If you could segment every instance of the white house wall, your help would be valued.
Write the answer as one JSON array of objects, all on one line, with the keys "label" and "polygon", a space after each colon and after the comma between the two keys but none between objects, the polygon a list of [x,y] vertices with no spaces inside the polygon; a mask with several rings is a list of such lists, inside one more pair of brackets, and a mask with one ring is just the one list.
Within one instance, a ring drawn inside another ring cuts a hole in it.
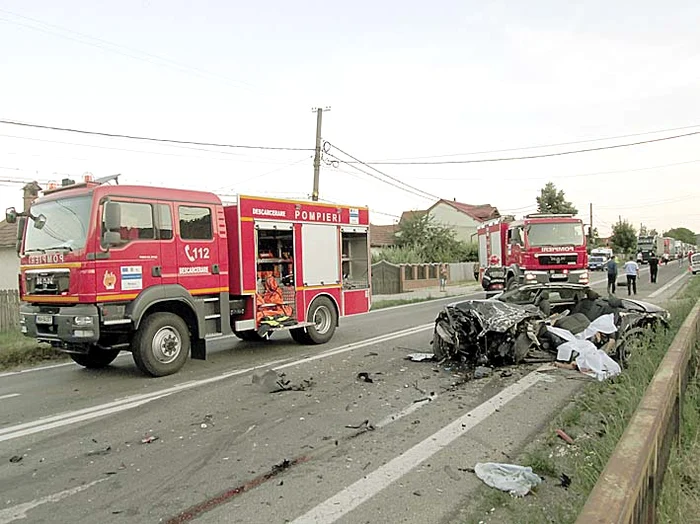
[{"label": "white house wall", "polygon": [[434,221],[443,225],[452,227],[455,231],[457,239],[467,242],[477,242],[476,231],[477,233],[478,222],[464,213],[459,211],[447,204],[443,203],[439,203],[433,208],[429,212]]},{"label": "white house wall", "polygon": [[19,259],[14,248],[0,248],[0,290],[11,289],[16,290],[18,287]]}]

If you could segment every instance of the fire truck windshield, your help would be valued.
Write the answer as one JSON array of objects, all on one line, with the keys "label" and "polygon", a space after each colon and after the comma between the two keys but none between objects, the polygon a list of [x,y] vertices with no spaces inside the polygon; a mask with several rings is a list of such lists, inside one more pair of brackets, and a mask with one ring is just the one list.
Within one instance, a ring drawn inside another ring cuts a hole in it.
[{"label": "fire truck windshield", "polygon": [[545,223],[530,223],[526,229],[527,238],[529,245],[533,247],[540,246],[581,246],[584,242],[584,236],[582,224],[573,222],[549,222]]},{"label": "fire truck windshield", "polygon": [[41,252],[52,249],[76,250],[85,247],[92,200],[91,194],[78,197],[49,201],[31,206],[31,213],[33,217],[45,216],[45,221],[42,228],[34,227],[34,223],[30,220],[27,225],[24,249],[24,253]]}]

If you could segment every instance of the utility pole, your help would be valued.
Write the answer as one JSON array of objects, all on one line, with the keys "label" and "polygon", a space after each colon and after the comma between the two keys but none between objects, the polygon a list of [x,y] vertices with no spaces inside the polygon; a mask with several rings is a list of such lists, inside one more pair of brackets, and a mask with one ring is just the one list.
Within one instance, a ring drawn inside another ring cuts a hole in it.
[{"label": "utility pole", "polygon": [[589,202],[589,242],[592,246],[594,234],[593,233],[593,204]]},{"label": "utility pole", "polygon": [[322,118],[323,111],[330,111],[330,107],[322,108],[318,107],[316,108],[312,108],[312,112],[316,112],[317,117],[315,149],[314,166],[314,173],[312,197],[312,201],[318,201],[319,193],[319,178],[320,172],[321,150],[321,140]]}]

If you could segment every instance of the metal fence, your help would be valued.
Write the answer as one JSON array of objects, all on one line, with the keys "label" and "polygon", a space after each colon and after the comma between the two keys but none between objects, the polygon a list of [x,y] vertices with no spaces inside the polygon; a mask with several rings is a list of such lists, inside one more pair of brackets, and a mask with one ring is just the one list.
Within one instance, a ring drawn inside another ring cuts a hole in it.
[{"label": "metal fence", "polygon": [[672,444],[679,433],[683,396],[687,385],[690,355],[698,340],[700,324],[700,301],[698,301],[678,332],[647,389],[645,394],[595,486],[577,520],[577,524],[592,523],[619,524],[653,524],[656,520],[656,508]]},{"label": "metal fence", "polygon": [[0,290],[0,331],[6,331],[20,328],[19,327],[19,311],[20,303],[18,291],[10,289],[8,290]]}]

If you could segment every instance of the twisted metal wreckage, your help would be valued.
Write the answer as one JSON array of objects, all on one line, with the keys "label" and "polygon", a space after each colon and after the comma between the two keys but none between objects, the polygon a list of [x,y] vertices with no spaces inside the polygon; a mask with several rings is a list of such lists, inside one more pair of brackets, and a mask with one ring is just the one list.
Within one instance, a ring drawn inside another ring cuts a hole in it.
[{"label": "twisted metal wreckage", "polygon": [[[627,361],[634,345],[629,342],[638,340],[657,325],[668,327],[668,313],[664,310],[654,312],[631,310],[619,298],[598,298],[592,301],[593,306],[584,313],[566,310],[546,315],[541,308],[532,304],[512,304],[495,299],[477,300],[468,300],[446,306],[437,316],[432,343],[435,359],[457,361],[470,365],[505,365],[522,363],[561,360],[561,352],[558,359],[558,349],[575,338],[589,341],[622,364]],[[614,324],[610,329],[602,329],[597,326],[605,324],[595,320],[607,315]]]}]

